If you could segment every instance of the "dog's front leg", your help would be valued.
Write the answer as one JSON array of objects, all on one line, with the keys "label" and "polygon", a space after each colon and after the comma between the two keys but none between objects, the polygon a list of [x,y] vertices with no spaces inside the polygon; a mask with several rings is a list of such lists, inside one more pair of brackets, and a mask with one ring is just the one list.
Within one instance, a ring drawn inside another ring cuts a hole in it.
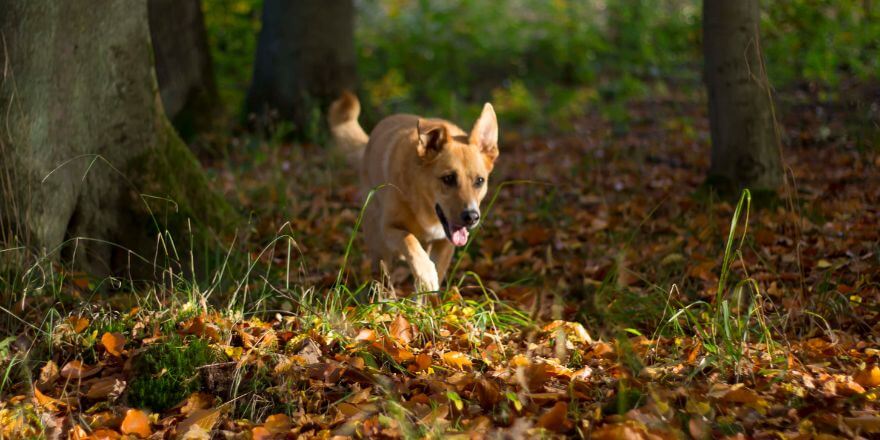
[{"label": "dog's front leg", "polygon": [[439,281],[443,282],[454,252],[454,246],[446,239],[436,241],[432,244],[430,253],[431,259],[434,263],[439,277]]},{"label": "dog's front leg", "polygon": [[402,255],[410,267],[415,279],[416,290],[420,292],[429,291],[435,291],[439,290],[439,279],[437,269],[435,265],[416,237],[412,234],[406,231],[394,228],[385,230],[385,236],[388,240],[389,245],[395,253]]}]

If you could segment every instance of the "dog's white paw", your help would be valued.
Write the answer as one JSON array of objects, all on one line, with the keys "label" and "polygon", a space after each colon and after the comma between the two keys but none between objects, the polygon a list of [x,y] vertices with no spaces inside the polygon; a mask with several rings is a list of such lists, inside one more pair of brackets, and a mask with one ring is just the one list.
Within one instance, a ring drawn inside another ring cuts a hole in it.
[{"label": "dog's white paw", "polygon": [[435,291],[439,290],[439,277],[435,265],[429,260],[426,262],[421,262],[413,265],[413,273],[417,291],[421,292],[430,291]]}]

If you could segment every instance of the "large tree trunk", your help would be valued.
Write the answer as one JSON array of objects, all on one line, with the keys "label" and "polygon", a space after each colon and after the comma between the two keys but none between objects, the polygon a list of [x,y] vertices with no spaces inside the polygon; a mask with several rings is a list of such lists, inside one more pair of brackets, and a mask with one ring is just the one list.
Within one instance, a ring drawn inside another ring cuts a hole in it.
[{"label": "large tree trunk", "polygon": [[195,216],[194,231],[206,225],[227,226],[234,216],[226,202],[211,191],[199,164],[178,137],[163,113],[153,68],[146,1],[84,0],[0,0],[0,28],[2,35],[0,66],[4,66],[0,96],[5,111],[0,135],[0,217],[7,241],[13,241],[41,254],[73,260],[76,265],[98,275],[126,271],[128,262],[138,261],[128,250],[152,257],[157,246],[156,233],[169,228],[176,239],[185,240],[190,235],[174,230],[185,225],[187,217]]},{"label": "large tree trunk", "polygon": [[191,138],[194,134],[207,131],[214,128],[221,108],[215,82],[211,58],[200,0],[148,0],[150,33],[155,57],[155,67],[165,113],[185,140]]},{"label": "large tree trunk", "polygon": [[782,171],[773,117],[768,82],[763,68],[759,41],[759,0],[703,0],[704,78],[708,90],[712,148],[709,182],[720,187],[760,190],[774,190],[781,183]]},{"label": "large tree trunk", "polygon": [[252,84],[247,97],[248,110],[259,115],[266,115],[268,111],[277,110],[281,117],[290,119],[301,132],[323,122],[323,118],[314,120],[332,99],[336,99],[343,90],[355,87],[354,10],[353,0],[265,0],[262,13],[263,21],[259,37]]}]

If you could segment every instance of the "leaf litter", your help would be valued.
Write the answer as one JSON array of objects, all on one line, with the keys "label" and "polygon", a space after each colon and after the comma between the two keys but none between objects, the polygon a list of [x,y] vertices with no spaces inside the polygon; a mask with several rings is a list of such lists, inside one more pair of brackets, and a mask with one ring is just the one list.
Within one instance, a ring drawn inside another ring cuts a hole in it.
[{"label": "leaf litter", "polygon": [[[250,258],[274,276],[278,308],[252,313],[195,302],[165,301],[166,310],[138,308],[114,314],[112,329],[89,308],[73,310],[52,329],[52,353],[33,364],[35,379],[4,389],[0,420],[3,437],[63,434],[73,438],[412,438],[416,437],[491,438],[573,437],[646,439],[667,438],[846,438],[879,436],[878,395],[880,391],[880,269],[880,153],[855,147],[841,115],[829,114],[821,125],[841,134],[818,140],[811,125],[786,123],[786,159],[796,186],[768,206],[749,205],[748,223],[733,223],[735,238],[745,237],[725,266],[724,240],[740,205],[698,190],[708,165],[707,129],[701,104],[688,96],[673,96],[669,99],[631,104],[630,131],[616,137],[598,114],[579,120],[572,135],[529,139],[509,131],[494,180],[500,192],[474,242],[458,255],[449,289],[440,299],[408,297],[407,282],[370,284],[369,266],[356,249],[343,273],[346,290],[335,284],[359,210],[354,172],[331,176],[321,170],[320,146],[266,146],[266,160],[241,156],[213,165],[225,194],[256,213],[249,243],[271,243],[281,230],[290,232],[296,246],[273,246],[271,252],[252,253]],[[139,362],[152,347],[173,342],[188,346],[203,340],[210,362],[195,366],[191,377],[177,377],[172,365],[156,370],[148,381],[172,380],[194,390],[166,409],[134,403],[131,391]],[[261,281],[251,276],[230,291],[258,291]],[[330,298],[366,294],[371,298],[333,302]],[[71,293],[83,292],[83,283],[72,281]],[[804,111],[791,110],[787,118],[806,118]],[[278,171],[279,161],[290,162],[289,171]]]}]

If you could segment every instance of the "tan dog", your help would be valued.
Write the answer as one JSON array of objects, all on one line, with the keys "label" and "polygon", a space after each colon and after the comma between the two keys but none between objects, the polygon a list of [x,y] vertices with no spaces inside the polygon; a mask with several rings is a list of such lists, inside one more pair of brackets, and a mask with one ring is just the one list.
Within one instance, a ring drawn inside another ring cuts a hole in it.
[{"label": "tan dog", "polygon": [[376,262],[383,261],[388,264],[401,258],[408,264],[415,278],[417,291],[437,291],[451,260],[455,246],[467,244],[470,229],[476,226],[480,219],[480,204],[487,192],[488,178],[498,156],[498,126],[493,107],[487,103],[469,135],[448,121],[401,114],[390,116],[381,121],[368,136],[357,122],[361,106],[354,95],[346,93],[330,106],[328,120],[337,148],[360,167],[362,187],[366,191],[386,183],[391,187],[376,192],[369,204],[364,219],[364,233],[370,254]]}]

